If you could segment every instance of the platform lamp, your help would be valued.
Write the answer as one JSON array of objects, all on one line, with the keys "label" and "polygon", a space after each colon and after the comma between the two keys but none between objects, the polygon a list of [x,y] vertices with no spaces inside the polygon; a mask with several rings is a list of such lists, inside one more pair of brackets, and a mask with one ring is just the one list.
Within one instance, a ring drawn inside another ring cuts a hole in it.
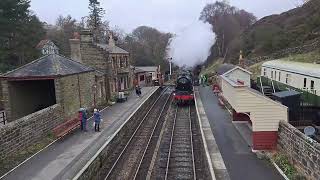
[{"label": "platform lamp", "polygon": [[170,69],[169,74],[169,80],[171,80],[172,70],[172,59],[174,58],[171,57],[167,59],[169,62],[169,71]]}]

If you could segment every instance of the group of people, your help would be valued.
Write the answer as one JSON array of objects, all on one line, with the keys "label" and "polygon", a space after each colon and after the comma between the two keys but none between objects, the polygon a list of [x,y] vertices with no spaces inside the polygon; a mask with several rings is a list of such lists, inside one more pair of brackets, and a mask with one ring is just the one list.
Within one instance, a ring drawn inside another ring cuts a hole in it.
[{"label": "group of people", "polygon": [[[87,131],[87,127],[88,113],[86,109],[84,108],[80,108],[79,113],[79,117],[78,117],[80,121],[81,126],[81,130],[83,131]],[[94,109],[93,118],[94,116],[94,128],[95,132],[100,132],[100,124],[102,120],[101,115],[98,109]],[[136,85],[135,89],[137,96],[139,96],[140,97],[142,93],[141,92],[141,87],[138,85]]]},{"label": "group of people", "polygon": [[[88,113],[86,109],[84,108],[80,108],[79,113],[79,117],[81,125],[81,130],[86,132],[87,130],[87,125]],[[100,132],[100,124],[102,120],[100,112],[99,113],[98,109],[94,109],[93,118],[94,116],[94,128],[95,132]]]}]

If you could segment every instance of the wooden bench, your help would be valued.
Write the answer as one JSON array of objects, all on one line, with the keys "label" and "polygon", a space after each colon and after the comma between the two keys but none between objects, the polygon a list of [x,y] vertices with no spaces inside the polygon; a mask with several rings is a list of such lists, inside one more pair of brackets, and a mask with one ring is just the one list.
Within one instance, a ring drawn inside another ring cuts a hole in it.
[{"label": "wooden bench", "polygon": [[71,131],[79,127],[80,126],[80,122],[78,118],[74,118],[74,119],[69,120],[61,124],[53,129],[53,132],[56,137],[61,137],[65,135]]}]

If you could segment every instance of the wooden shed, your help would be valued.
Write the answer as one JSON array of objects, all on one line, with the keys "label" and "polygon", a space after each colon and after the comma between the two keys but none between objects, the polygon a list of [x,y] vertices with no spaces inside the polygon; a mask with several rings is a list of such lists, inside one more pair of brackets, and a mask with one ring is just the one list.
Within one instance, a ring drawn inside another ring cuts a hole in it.
[{"label": "wooden shed", "polygon": [[280,121],[288,121],[288,116],[287,107],[267,97],[263,96],[260,92],[256,91],[245,85],[236,81],[234,81],[228,77],[224,75],[220,76],[221,80],[222,87],[221,87],[223,96],[237,113],[241,113],[245,114],[249,117],[252,124],[252,134],[253,150],[260,150],[275,149],[277,142],[277,134]]}]

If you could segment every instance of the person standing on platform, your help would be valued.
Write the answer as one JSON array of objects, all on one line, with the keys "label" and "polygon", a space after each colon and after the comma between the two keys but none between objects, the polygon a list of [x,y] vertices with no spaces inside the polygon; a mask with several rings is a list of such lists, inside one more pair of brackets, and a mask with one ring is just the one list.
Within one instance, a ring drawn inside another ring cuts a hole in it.
[{"label": "person standing on platform", "polygon": [[141,88],[138,84],[138,87],[139,97],[141,97],[142,91],[141,92]]},{"label": "person standing on platform", "polygon": [[94,109],[94,116],[95,128],[95,132],[100,132],[100,124],[102,119],[101,118],[100,111],[99,113],[98,109]]},{"label": "person standing on platform", "polygon": [[136,93],[136,94],[139,98],[141,94],[141,91],[139,85],[136,85],[135,89]]},{"label": "person standing on platform", "polygon": [[81,130],[86,131],[87,131],[86,125],[87,123],[87,113],[85,108],[81,108],[81,112],[82,116],[81,121]]}]

